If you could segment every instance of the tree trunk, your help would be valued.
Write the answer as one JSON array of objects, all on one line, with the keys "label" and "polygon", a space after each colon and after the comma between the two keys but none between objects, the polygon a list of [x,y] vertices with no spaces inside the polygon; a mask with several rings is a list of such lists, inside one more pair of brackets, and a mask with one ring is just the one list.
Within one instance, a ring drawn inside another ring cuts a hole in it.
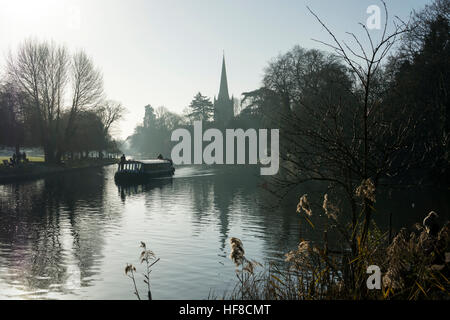
[{"label": "tree trunk", "polygon": [[45,146],[44,148],[45,162],[48,163],[53,164],[54,162],[54,154],[52,148],[48,146]]}]

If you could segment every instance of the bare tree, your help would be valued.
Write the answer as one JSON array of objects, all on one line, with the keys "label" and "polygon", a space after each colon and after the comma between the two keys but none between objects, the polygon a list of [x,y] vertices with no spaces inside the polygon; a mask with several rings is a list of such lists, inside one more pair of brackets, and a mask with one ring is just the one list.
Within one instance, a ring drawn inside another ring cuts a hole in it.
[{"label": "bare tree", "polygon": [[[47,162],[59,162],[64,151],[64,146],[68,144],[71,136],[74,132],[77,114],[84,109],[97,106],[103,95],[103,82],[101,73],[94,66],[92,61],[84,52],[80,51],[71,57],[65,46],[56,46],[53,42],[39,41],[29,39],[20,45],[16,54],[10,53],[7,64],[8,73],[12,82],[16,83],[21,89],[28,94],[36,113],[40,130],[41,141]],[[72,97],[70,107],[65,109],[65,98],[69,83],[72,85]],[[62,113],[67,111],[69,115],[67,122],[63,128]]]},{"label": "bare tree", "polygon": [[64,144],[61,145],[57,155],[59,159],[64,151],[64,146],[70,143],[71,136],[75,135],[75,123],[77,115],[81,112],[89,108],[99,107],[103,99],[103,78],[101,72],[95,68],[91,58],[88,57],[84,51],[78,51],[72,58],[71,71],[72,93],[72,101],[70,109],[64,137]]},{"label": "bare tree", "polygon": [[374,192],[384,180],[406,171],[411,163],[409,156],[412,146],[409,139],[416,126],[413,119],[409,116],[408,105],[397,106],[390,103],[383,77],[383,62],[401,34],[409,29],[402,21],[393,23],[393,31],[388,32],[388,12],[385,6],[386,20],[380,39],[376,44],[365,24],[360,24],[367,37],[367,49],[354,33],[348,33],[355,43],[354,47],[349,46],[346,42],[338,40],[335,35],[315,13],[308,9],[333,39],[333,43],[319,42],[333,49],[335,54],[327,57],[317,52],[307,52],[297,49],[273,62],[266,71],[265,84],[267,88],[276,92],[281,97],[280,112],[284,123],[283,128],[284,143],[280,144],[282,174],[275,178],[274,192],[282,197],[290,192],[294,186],[310,181],[322,181],[328,184],[329,192],[335,191],[344,194],[351,211],[351,230],[341,229],[343,237],[352,250],[354,256],[358,255],[358,250],[366,241],[375,201]]},{"label": "bare tree", "polygon": [[110,130],[113,125],[123,118],[126,111],[126,108],[119,102],[111,100],[107,100],[99,106],[97,110],[97,114],[100,118],[102,122],[104,130],[104,136],[110,134]]},{"label": "bare tree", "polygon": [[[354,33],[348,33],[353,39],[359,50],[353,49],[343,41],[339,41],[334,34],[312,10],[308,9],[325,29],[333,39],[333,44],[320,42],[333,49],[338,56],[342,58],[355,75],[362,92],[357,98],[357,106],[362,109],[362,119],[354,119],[362,122],[362,135],[358,137],[358,130],[354,129],[354,140],[362,144],[363,151],[361,159],[361,177],[364,184],[371,178],[376,188],[380,178],[384,175],[389,173],[395,155],[404,144],[405,130],[412,128],[407,120],[406,125],[398,127],[398,124],[388,121],[380,111],[381,98],[376,89],[376,77],[384,60],[400,35],[408,31],[408,26],[399,19],[393,21],[394,30],[388,34],[388,25],[389,17],[386,2],[382,1],[385,11],[385,21],[381,38],[378,43],[374,43],[371,35],[365,24],[360,23],[366,34],[371,49],[365,49],[362,43]],[[372,212],[373,200],[365,197],[363,203],[363,211],[364,221],[361,236],[361,244],[365,243]],[[394,140],[387,146],[385,142],[387,134]],[[378,157],[378,152],[382,152],[382,158]],[[370,157],[369,152],[373,152],[374,157]],[[380,141],[380,137],[384,139]]]},{"label": "bare tree", "polygon": [[3,84],[0,84],[0,144],[15,147],[16,154],[20,154],[20,146],[24,144],[25,140],[25,127],[27,124],[28,119],[26,111],[28,105],[27,96],[11,83],[7,83]]},{"label": "bare tree", "polygon": [[402,44],[399,50],[400,55],[408,60],[412,60],[414,56],[418,54],[423,46],[430,31],[431,26],[438,17],[442,17],[448,21],[450,20],[450,0],[436,0],[431,3],[426,5],[424,9],[418,12],[414,11],[411,18],[409,32],[402,35]]},{"label": "bare tree", "polygon": [[52,162],[55,160],[55,151],[59,142],[59,134],[61,114],[64,102],[64,98],[65,88],[68,81],[69,57],[68,53],[65,47],[57,46],[53,43],[43,42],[40,43],[34,40],[26,40],[19,48],[15,58],[10,53],[8,61],[8,72],[12,81],[18,84],[22,90],[29,95],[38,119],[42,143],[47,161]]}]

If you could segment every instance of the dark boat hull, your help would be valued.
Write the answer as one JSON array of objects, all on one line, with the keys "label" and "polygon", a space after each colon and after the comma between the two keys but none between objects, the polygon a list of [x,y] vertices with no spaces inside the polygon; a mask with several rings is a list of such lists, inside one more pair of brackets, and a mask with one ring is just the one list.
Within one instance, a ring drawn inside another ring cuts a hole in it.
[{"label": "dark boat hull", "polygon": [[132,183],[142,183],[150,180],[154,178],[163,177],[170,177],[174,175],[174,173],[175,169],[173,168],[169,170],[162,170],[151,172],[136,172],[138,173],[132,172],[116,172],[114,178],[117,184],[118,183],[123,183],[127,184]]}]

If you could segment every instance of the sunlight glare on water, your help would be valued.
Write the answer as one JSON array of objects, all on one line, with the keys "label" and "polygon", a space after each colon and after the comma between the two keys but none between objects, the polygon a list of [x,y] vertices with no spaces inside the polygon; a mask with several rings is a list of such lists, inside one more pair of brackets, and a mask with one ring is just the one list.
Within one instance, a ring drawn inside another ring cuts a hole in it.
[{"label": "sunlight glare on water", "polygon": [[[235,236],[243,240],[247,255],[262,262],[281,258],[279,252],[285,252],[297,246],[299,230],[298,218],[294,211],[287,212],[264,208],[259,178],[252,174],[236,177],[199,167],[179,168],[173,178],[156,179],[147,185],[119,188],[114,181],[114,166],[39,180],[0,186],[1,201],[0,230],[0,298],[49,299],[134,299],[131,282],[124,274],[125,263],[132,263],[144,271],[138,260],[141,240],[162,259],[155,266],[152,275],[153,298],[158,299],[206,299],[211,292],[219,296],[233,288],[236,279],[234,265],[229,259],[229,238]],[[143,288],[143,283],[139,277],[138,284]]]}]

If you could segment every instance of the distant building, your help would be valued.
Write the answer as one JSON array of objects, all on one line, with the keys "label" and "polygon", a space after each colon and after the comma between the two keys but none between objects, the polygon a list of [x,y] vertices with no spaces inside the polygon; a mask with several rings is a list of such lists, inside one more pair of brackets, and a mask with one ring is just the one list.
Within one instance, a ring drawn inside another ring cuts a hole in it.
[{"label": "distant building", "polygon": [[223,55],[222,69],[220,85],[219,93],[217,99],[214,97],[214,122],[220,126],[225,127],[234,117],[234,100],[233,95],[230,99],[228,90],[227,77],[226,72],[225,59]]}]

